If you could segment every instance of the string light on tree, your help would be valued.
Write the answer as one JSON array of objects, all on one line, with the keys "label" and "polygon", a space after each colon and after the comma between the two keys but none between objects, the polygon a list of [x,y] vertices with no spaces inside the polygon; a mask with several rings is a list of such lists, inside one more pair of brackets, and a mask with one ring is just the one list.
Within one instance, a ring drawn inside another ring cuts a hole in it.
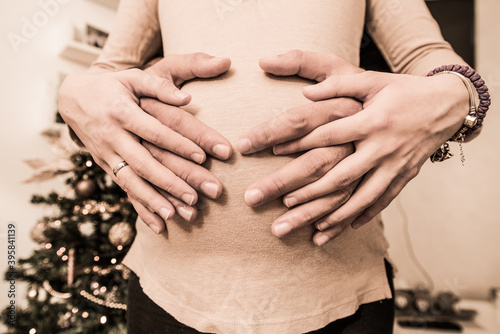
[{"label": "string light on tree", "polygon": [[123,246],[127,246],[131,244],[135,236],[134,231],[131,225],[127,222],[120,222],[113,225],[110,230],[108,237],[110,242],[116,247]]},{"label": "string light on tree", "polygon": [[[55,161],[40,159],[34,159],[27,161],[36,173],[26,182],[39,182],[52,179],[63,174],[69,175],[65,182],[69,189],[60,193],[52,192],[45,195],[33,195],[31,202],[36,205],[44,205],[52,208],[51,215],[39,219],[30,230],[30,236],[39,246],[30,256],[18,261],[17,279],[27,282],[28,286],[26,293],[27,307],[16,307],[16,327],[11,329],[17,333],[65,333],[69,334],[84,333],[103,334],[124,332],[125,326],[125,318],[127,291],[127,281],[131,272],[120,263],[126,254],[135,235],[135,220],[137,216],[126,195],[99,166],[94,163],[89,153],[81,151],[66,151],[66,155]],[[48,134],[50,141],[59,148],[66,146],[58,142],[60,139],[58,133],[52,132]],[[8,327],[8,320],[2,312],[2,320]],[[35,327],[32,319],[37,319]]]}]

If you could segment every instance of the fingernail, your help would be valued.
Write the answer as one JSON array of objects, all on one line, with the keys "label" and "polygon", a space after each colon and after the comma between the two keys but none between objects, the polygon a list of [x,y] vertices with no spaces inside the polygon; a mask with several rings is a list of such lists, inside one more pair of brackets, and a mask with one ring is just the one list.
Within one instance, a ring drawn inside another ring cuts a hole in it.
[{"label": "fingernail", "polygon": [[283,222],[276,225],[274,227],[274,235],[279,238],[280,238],[291,232],[293,230],[293,226],[289,223],[287,222]]},{"label": "fingernail", "polygon": [[217,63],[222,61],[226,59],[227,58],[221,57],[215,57],[210,60],[210,61],[214,63]]},{"label": "fingernail", "polygon": [[271,56],[263,58],[264,60],[269,61],[278,61],[280,59],[279,56],[275,55],[273,56]]},{"label": "fingernail", "polygon": [[327,243],[330,239],[327,235],[322,235],[320,236],[315,239],[316,243],[317,246],[321,246]]},{"label": "fingernail", "polygon": [[243,138],[239,139],[236,145],[239,152],[242,153],[246,153],[250,151],[251,147],[251,142],[249,138]]},{"label": "fingernail", "polygon": [[284,199],[284,204],[289,208],[296,205],[298,202],[296,198],[294,197],[288,197]]},{"label": "fingernail", "polygon": [[273,147],[273,153],[276,155],[280,155],[282,150],[279,145],[277,145]]},{"label": "fingernail", "polygon": [[192,208],[184,207],[182,206],[178,208],[179,215],[183,218],[188,221],[191,221],[191,219],[193,216],[193,212],[194,212]]},{"label": "fingernail", "polygon": [[308,93],[312,93],[316,91],[317,89],[317,85],[309,85],[311,86],[307,86],[303,88],[303,91]]},{"label": "fingernail", "polygon": [[245,201],[249,206],[253,206],[263,201],[264,197],[262,192],[260,190],[256,189],[251,189],[253,190],[247,190],[245,193]]},{"label": "fingernail", "polygon": [[186,204],[190,205],[190,206],[195,204],[195,196],[191,194],[185,194],[181,196],[181,198]]},{"label": "fingernail", "polygon": [[158,213],[164,220],[168,220],[170,219],[172,215],[172,211],[166,208],[161,208]]},{"label": "fingernail", "polygon": [[328,228],[329,226],[329,224],[325,222],[321,222],[316,224],[316,228],[321,231],[322,231]]},{"label": "fingernail", "polygon": [[223,159],[226,159],[230,157],[231,153],[231,148],[226,145],[220,144],[216,144],[213,148],[213,152],[219,157]]},{"label": "fingernail", "polygon": [[150,226],[151,230],[157,234],[160,234],[160,229],[159,227],[155,225],[152,225]]},{"label": "fingernail", "polygon": [[191,155],[191,159],[199,164],[202,164],[204,162],[205,158],[202,154],[197,153],[194,153]]},{"label": "fingernail", "polygon": [[219,187],[216,183],[210,182],[207,181],[207,182],[202,183],[201,188],[204,194],[205,194],[211,198],[214,199],[218,197],[219,193]]},{"label": "fingernail", "polygon": [[188,97],[190,96],[186,93],[182,91],[178,90],[173,94],[177,97],[182,100]]}]

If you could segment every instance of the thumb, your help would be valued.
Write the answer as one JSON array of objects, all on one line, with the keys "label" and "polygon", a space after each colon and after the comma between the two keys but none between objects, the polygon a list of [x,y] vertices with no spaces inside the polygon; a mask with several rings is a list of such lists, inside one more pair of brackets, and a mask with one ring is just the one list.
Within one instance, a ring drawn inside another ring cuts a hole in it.
[{"label": "thumb", "polygon": [[180,106],[187,105],[191,100],[191,96],[188,94],[180,90],[170,79],[157,76],[138,69],[133,69],[117,73],[120,81],[138,99],[142,97],[149,97],[154,98],[171,105]]},{"label": "thumb", "polygon": [[204,53],[193,53],[184,55],[172,54],[167,56],[146,70],[146,72],[164,78],[168,78],[177,86],[178,86],[187,81],[197,78],[210,78],[218,76],[228,71],[231,65],[230,58],[214,57]]},{"label": "thumb", "polygon": [[361,68],[355,66],[344,59],[334,54],[307,52],[299,50],[294,50],[280,55],[268,58],[264,58],[260,60],[259,64],[262,69],[268,73],[279,76],[286,76],[297,75],[304,78],[314,80],[320,82],[332,75],[351,74],[363,72]]},{"label": "thumb", "polygon": [[383,87],[383,80],[374,72],[363,72],[363,73],[348,75],[340,75],[332,76],[317,84],[309,86],[303,87],[303,93],[305,97],[313,101],[317,101],[322,100],[341,97],[345,97],[354,98],[363,102],[371,95]]}]

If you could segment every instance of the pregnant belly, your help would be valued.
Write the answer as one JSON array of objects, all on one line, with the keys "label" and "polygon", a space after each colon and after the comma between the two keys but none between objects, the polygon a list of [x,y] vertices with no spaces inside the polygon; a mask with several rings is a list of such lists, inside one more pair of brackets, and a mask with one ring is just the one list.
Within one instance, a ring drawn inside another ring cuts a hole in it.
[{"label": "pregnant belly", "polygon": [[[172,248],[176,243],[180,248],[187,242],[196,242],[198,252],[223,252],[241,250],[247,253],[250,249],[260,253],[283,243],[271,234],[271,223],[287,210],[279,199],[255,209],[247,206],[244,201],[244,193],[246,188],[255,181],[291,161],[293,157],[277,157],[269,149],[256,154],[243,156],[235,150],[231,159],[227,161],[219,161],[210,157],[204,166],[221,180],[224,186],[223,196],[215,201],[201,196],[198,204],[199,214],[195,222],[188,223],[178,219],[167,228]],[[259,68],[237,67],[233,66],[233,70],[217,79],[194,81],[187,84],[182,89],[193,96],[192,102],[185,109],[209,126],[218,131],[234,145],[238,138],[254,126],[273,117],[282,112],[291,108],[308,103],[301,93],[302,88],[310,82],[296,78],[272,78],[264,74]],[[310,242],[313,230],[305,229],[294,234],[295,239]]]}]

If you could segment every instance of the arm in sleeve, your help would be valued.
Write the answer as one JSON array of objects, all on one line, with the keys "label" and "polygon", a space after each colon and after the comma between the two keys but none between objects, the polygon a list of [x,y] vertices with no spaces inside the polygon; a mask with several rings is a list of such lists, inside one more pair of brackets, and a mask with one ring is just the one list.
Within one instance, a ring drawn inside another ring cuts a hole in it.
[{"label": "arm in sleeve", "polygon": [[145,0],[141,1],[133,0],[121,0],[114,25],[101,54],[95,62],[91,65],[90,72],[99,72],[123,70],[136,67],[141,68],[160,51],[162,42],[158,14],[158,0]]},{"label": "arm in sleeve", "polygon": [[425,75],[434,68],[447,64],[466,64],[462,58],[456,54],[450,45],[442,36],[439,26],[432,16],[423,0],[367,0],[367,7],[366,24],[368,30],[393,72],[418,75]]}]

